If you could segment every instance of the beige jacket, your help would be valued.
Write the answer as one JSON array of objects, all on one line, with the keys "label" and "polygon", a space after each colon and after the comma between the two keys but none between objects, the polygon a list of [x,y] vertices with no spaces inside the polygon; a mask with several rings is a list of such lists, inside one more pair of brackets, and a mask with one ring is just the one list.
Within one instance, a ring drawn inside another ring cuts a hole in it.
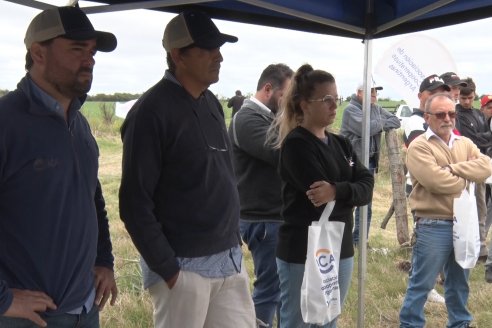
[{"label": "beige jacket", "polygon": [[424,217],[440,219],[453,219],[453,199],[459,197],[465,186],[467,181],[482,182],[491,175],[492,169],[489,157],[480,153],[478,149],[469,138],[461,136],[456,139],[451,149],[439,138],[424,133],[416,138],[410,145],[408,149],[406,163],[412,179],[413,189],[409,197],[410,206],[417,217]]}]

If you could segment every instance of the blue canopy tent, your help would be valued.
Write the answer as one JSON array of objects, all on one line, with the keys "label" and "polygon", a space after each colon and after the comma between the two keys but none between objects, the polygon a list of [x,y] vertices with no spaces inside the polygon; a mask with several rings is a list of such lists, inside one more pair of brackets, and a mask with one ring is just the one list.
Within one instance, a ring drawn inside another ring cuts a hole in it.
[{"label": "blue canopy tent", "polygon": [[[372,65],[372,39],[425,30],[492,17],[492,0],[319,0],[151,0],[134,1],[129,0],[107,0],[98,2],[103,5],[82,7],[87,14],[137,9],[147,9],[177,13],[187,9],[193,9],[205,12],[213,18],[231,21],[261,25],[364,40],[365,45],[364,66],[364,94],[363,105],[365,109],[370,103],[370,93]],[[359,247],[359,284],[358,327],[364,327],[364,290],[366,255],[366,247]],[[364,109],[363,128],[363,161],[368,166],[369,130],[369,111]],[[50,8],[52,5],[37,0],[6,0],[15,3],[40,9]],[[367,207],[363,207],[361,212],[362,220],[360,245],[366,245],[367,217]]]},{"label": "blue canopy tent", "polygon": [[[492,16],[492,1],[488,0],[323,0],[166,0],[142,0],[138,1],[124,0],[95,0],[107,5],[83,7],[86,14],[137,9],[149,9],[177,13],[185,9],[194,9],[206,12],[213,18],[246,23],[352,38],[369,39],[378,38],[419,31],[486,18]],[[53,6],[42,1],[30,0],[6,0],[12,2],[39,9],[43,9]]]}]

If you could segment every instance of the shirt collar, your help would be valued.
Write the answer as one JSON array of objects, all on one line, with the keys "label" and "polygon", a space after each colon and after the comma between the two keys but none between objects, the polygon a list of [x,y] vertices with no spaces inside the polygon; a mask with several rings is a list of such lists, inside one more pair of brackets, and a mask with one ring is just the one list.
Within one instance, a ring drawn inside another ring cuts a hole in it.
[{"label": "shirt collar", "polygon": [[271,110],[265,105],[260,101],[253,96],[252,97],[251,95],[250,100],[256,104],[262,109],[268,112],[271,112]]},{"label": "shirt collar", "polygon": [[180,86],[182,86],[181,84],[171,72],[172,71],[166,70],[165,73],[164,78]]},{"label": "shirt collar", "polygon": [[448,144],[446,144],[446,142],[432,131],[430,127],[428,127],[425,133],[425,136],[428,141],[431,137],[435,137],[436,138],[445,144],[450,148],[452,148],[454,141],[459,139],[461,138],[452,131],[451,134],[451,136]]},{"label": "shirt collar", "polygon": [[58,101],[52,97],[44,91],[38,86],[36,84],[31,78],[28,78],[29,84],[33,96],[42,107],[53,113],[55,113],[63,117],[65,116],[63,109]]},{"label": "shirt collar", "polygon": [[195,99],[183,86],[176,78],[172,72],[168,70],[166,70],[164,75],[164,79],[171,81],[173,83],[174,83],[182,88],[194,101],[201,101],[202,98],[206,97],[204,92],[201,93],[199,97]]},{"label": "shirt collar", "polygon": [[[43,108],[47,109],[49,113],[53,113],[60,116],[65,120],[65,113],[63,108],[58,101],[43,90],[29,77],[27,79],[32,96],[39,105]],[[84,101],[85,97],[82,98],[74,97],[70,103],[68,110],[69,120],[71,121],[75,112],[81,108]]]}]

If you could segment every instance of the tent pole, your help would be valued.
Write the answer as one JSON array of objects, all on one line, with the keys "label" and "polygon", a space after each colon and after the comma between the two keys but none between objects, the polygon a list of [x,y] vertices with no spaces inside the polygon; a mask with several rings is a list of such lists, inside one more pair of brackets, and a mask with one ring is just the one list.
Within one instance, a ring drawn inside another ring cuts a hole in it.
[{"label": "tent pole", "polygon": [[[362,106],[363,113],[362,126],[362,158],[364,166],[369,167],[370,124],[371,88],[373,86],[372,75],[372,46],[374,19],[374,0],[366,0],[365,32],[364,49],[363,93]],[[357,328],[364,328],[365,290],[367,255],[367,227],[368,205],[360,207],[359,218],[358,267],[358,299]]]},{"label": "tent pole", "polygon": [[[364,89],[362,106],[363,110],[362,135],[362,156],[363,162],[366,167],[369,167],[370,117],[371,94],[372,80],[372,39],[366,39],[364,42]],[[359,228],[359,238],[358,249],[359,253],[358,262],[358,311],[357,328],[364,328],[364,315],[365,301],[364,303],[366,273],[367,255],[367,235],[368,227],[367,223],[368,211],[368,205],[360,207]]]}]

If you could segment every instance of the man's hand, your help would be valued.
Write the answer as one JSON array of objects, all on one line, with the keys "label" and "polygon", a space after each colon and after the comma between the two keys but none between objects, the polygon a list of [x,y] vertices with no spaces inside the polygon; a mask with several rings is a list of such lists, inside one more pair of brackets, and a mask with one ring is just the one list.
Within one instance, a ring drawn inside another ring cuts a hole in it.
[{"label": "man's hand", "polygon": [[114,272],[108,268],[100,266],[96,266],[94,269],[95,279],[95,284],[96,292],[95,303],[98,307],[100,311],[103,309],[111,293],[111,298],[110,305],[114,305],[118,294],[118,291],[114,277]]},{"label": "man's hand", "polygon": [[47,324],[37,312],[44,312],[49,309],[54,310],[57,308],[52,299],[43,292],[27,290],[11,289],[13,296],[13,302],[4,314],[4,316],[28,319],[37,325],[46,328]]}]

